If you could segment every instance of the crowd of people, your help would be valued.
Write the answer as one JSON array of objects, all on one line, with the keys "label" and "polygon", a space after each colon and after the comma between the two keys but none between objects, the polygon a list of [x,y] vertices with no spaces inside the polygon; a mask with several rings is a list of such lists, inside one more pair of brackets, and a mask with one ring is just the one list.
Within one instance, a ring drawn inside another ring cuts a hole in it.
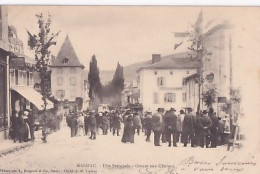
[{"label": "crowd of people", "polygon": [[58,114],[57,113],[57,109],[53,108],[54,109],[47,110],[46,113],[46,123],[44,123],[44,118],[43,113],[39,111],[38,113],[33,112],[31,109],[21,110],[18,113],[15,109],[12,113],[12,115],[10,121],[10,125],[9,138],[13,140],[15,144],[17,142],[21,143],[23,142],[34,141],[35,139],[35,131],[37,131],[43,128],[44,124],[46,124],[46,129],[43,133],[49,134],[56,131],[60,129],[60,124],[62,120],[62,117]]},{"label": "crowd of people", "polygon": [[219,145],[227,144],[228,137],[230,133],[230,125],[229,121],[226,116],[223,120],[221,117],[217,117],[216,112],[211,108],[200,113],[194,114],[192,108],[187,108],[187,112],[185,114],[184,110],[180,110],[179,114],[177,114],[175,109],[173,108],[165,112],[163,108],[158,108],[157,113],[152,115],[150,111],[146,112],[146,122],[149,123],[145,125],[147,132],[147,141],[151,140],[150,139],[150,135],[151,129],[154,133],[154,146],[160,146],[160,137],[163,143],[168,143],[169,148],[172,145],[177,148],[177,142],[183,143],[183,147],[187,147],[188,142],[193,147],[199,146],[209,148],[215,148]]},{"label": "crowd of people", "polygon": [[35,137],[34,135],[35,127],[35,117],[31,110],[27,109],[29,110],[22,111],[16,112],[18,111],[14,111],[12,116],[11,119],[11,129],[9,133],[10,138],[13,139],[13,140],[15,144],[18,140],[21,144],[23,142],[27,142],[30,140],[34,141]]},{"label": "crowd of people", "polygon": [[108,135],[108,131],[114,136],[120,136],[121,123],[123,124],[122,137],[121,142],[126,143],[134,143],[134,138],[136,134],[144,133],[146,137],[145,141],[150,142],[152,132],[154,135],[154,145],[159,146],[163,143],[168,143],[169,148],[171,146],[177,147],[177,143],[182,143],[185,148],[190,143],[191,147],[200,146],[198,147],[214,148],[220,145],[227,143],[227,140],[230,133],[230,129],[229,120],[226,118],[217,117],[216,112],[211,108],[202,112],[195,114],[191,108],[187,108],[185,111],[181,109],[177,114],[176,109],[172,108],[166,111],[162,108],[158,108],[157,113],[152,113],[152,111],[148,110],[143,113],[139,110],[131,110],[127,109],[123,110],[121,109],[102,112],[97,112],[94,110],[90,110],[76,113],[76,112],[65,113],[67,124],[71,130],[71,137],[80,136],[85,136],[89,135],[90,140],[95,140],[97,137],[98,130],[102,130],[103,135]]}]

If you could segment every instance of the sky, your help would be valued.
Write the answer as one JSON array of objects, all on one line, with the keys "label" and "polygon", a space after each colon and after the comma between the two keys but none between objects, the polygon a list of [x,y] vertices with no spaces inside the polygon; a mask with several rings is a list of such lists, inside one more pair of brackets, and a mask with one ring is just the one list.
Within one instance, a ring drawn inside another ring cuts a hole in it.
[{"label": "sky", "polygon": [[[152,54],[170,55],[182,49],[174,51],[174,44],[180,41],[174,37],[174,32],[180,32],[187,31],[192,24],[194,24],[201,10],[203,11],[203,18],[205,22],[212,20],[216,22],[224,20],[230,21],[236,27],[233,34],[234,60],[234,69],[239,86],[247,83],[240,80],[240,76],[252,69],[253,64],[257,68],[259,64],[258,53],[260,40],[258,36],[260,31],[260,26],[257,25],[260,18],[259,8],[248,8],[222,7],[214,8],[206,7],[202,8],[198,7],[151,6],[9,6],[8,11],[9,25],[13,25],[17,28],[18,36],[26,46],[27,40],[26,28],[33,33],[37,33],[37,21],[35,15],[41,13],[46,15],[50,13],[52,17],[52,24],[51,28],[53,32],[62,31],[57,40],[57,45],[53,47],[52,53],[56,56],[66,36],[68,35],[79,58],[82,64],[88,69],[91,56],[95,53],[100,70],[115,70],[118,61],[123,66],[132,64],[136,62],[150,60]],[[250,61],[255,63],[249,65]],[[185,46],[184,50],[188,49]]]},{"label": "sky", "polygon": [[51,13],[53,22],[51,28],[53,32],[62,31],[57,40],[57,44],[53,50],[52,54],[57,55],[59,49],[67,34],[68,34],[75,50],[81,62],[88,68],[90,59],[93,54],[96,55],[100,69],[105,70],[114,70],[118,61],[124,66],[140,61],[150,59],[152,54],[156,53],[164,55],[172,54],[174,46],[174,32],[187,30],[188,26],[195,21],[199,13],[200,8],[191,11],[189,8],[152,7],[134,6],[131,7],[113,6],[106,7],[102,6],[83,6],[85,7],[76,6],[9,6],[9,24],[15,26],[18,32],[18,36],[27,44],[27,36],[26,29],[37,33],[37,23],[35,15],[41,13],[46,14]]}]

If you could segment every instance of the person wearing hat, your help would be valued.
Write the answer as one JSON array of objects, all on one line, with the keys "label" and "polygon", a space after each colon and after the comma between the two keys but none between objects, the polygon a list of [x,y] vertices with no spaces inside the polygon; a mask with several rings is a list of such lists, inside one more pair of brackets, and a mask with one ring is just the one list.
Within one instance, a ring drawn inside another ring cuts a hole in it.
[{"label": "person wearing hat", "polygon": [[160,146],[160,139],[162,132],[163,124],[163,120],[162,116],[164,111],[163,108],[158,108],[157,113],[155,113],[152,117],[152,126],[154,134],[154,145],[156,146]]},{"label": "person wearing hat", "polygon": [[30,141],[28,140],[31,139],[30,129],[28,116],[29,112],[28,111],[24,111],[23,114],[23,118],[25,125],[26,133],[25,131],[24,137],[24,141],[26,142]]},{"label": "person wearing hat", "polygon": [[23,117],[24,114],[23,111],[19,111],[18,114],[18,121],[17,125],[18,135],[19,143],[20,143],[24,142],[25,138],[26,130],[27,128],[24,120]]},{"label": "person wearing hat", "polygon": [[32,112],[29,108],[28,111],[28,123],[30,132],[31,140],[32,141],[36,140],[35,139],[34,133],[35,127],[35,121],[36,119],[34,113],[32,113]]},{"label": "person wearing hat", "polygon": [[112,115],[113,119],[112,117],[113,127],[113,135],[114,137],[116,132],[117,136],[119,136],[119,132],[121,128],[121,120],[119,112],[116,112]]},{"label": "person wearing hat", "polygon": [[134,143],[134,138],[135,130],[133,120],[133,114],[129,114],[124,123],[124,127],[123,134],[121,141],[121,142],[125,143],[130,142],[130,143]]},{"label": "person wearing hat", "polygon": [[135,111],[133,119],[134,126],[135,130],[137,130],[138,137],[140,135],[141,123],[141,118],[138,112],[139,111]]},{"label": "person wearing hat", "polygon": [[107,135],[108,130],[109,128],[109,123],[110,125],[109,120],[109,118],[108,120],[107,113],[109,112],[105,111],[101,119],[101,124],[102,124],[101,128],[102,128],[103,135]]},{"label": "person wearing hat", "polygon": [[168,146],[171,147],[171,137],[173,137],[173,146],[176,147],[177,147],[176,141],[177,139],[177,117],[175,113],[176,112],[175,108],[171,108],[165,115],[165,121],[166,133],[166,137],[169,144]]},{"label": "person wearing hat", "polygon": [[92,110],[90,111],[89,120],[89,127],[91,134],[90,138],[91,140],[95,140],[96,138],[97,124],[96,115],[94,110]]},{"label": "person wearing hat", "polygon": [[15,111],[17,110],[13,111],[12,116],[10,122],[11,120],[12,135],[13,141],[14,139],[14,142],[15,144],[18,139],[19,141],[19,137],[18,134],[19,136],[18,129],[19,117],[17,111]]},{"label": "person wearing hat", "polygon": [[211,146],[209,147],[214,148],[216,148],[218,143],[218,128],[219,120],[216,114],[213,109],[210,109],[209,112],[209,116],[211,120],[212,124],[212,126],[210,128],[210,141],[211,143],[210,142]]},{"label": "person wearing hat", "polygon": [[[180,140],[181,143],[183,142],[182,138],[183,139],[181,135],[182,133],[183,122],[185,115],[184,110],[180,110],[180,113],[177,117],[177,123],[176,127],[177,131],[176,136],[176,142],[179,142]],[[180,138],[181,136],[181,142],[180,139]]]},{"label": "person wearing hat", "polygon": [[209,148],[210,138],[210,128],[212,124],[211,119],[209,118],[207,110],[205,110],[202,112],[202,116],[199,117],[198,122],[198,127],[199,144],[203,149],[205,145],[206,143],[206,148]]},{"label": "person wearing hat", "polygon": [[191,147],[195,147],[195,126],[196,122],[195,117],[192,113],[192,108],[187,108],[187,112],[189,113],[185,114],[183,121],[183,125],[182,132],[184,147],[186,147],[188,143],[189,138],[191,141]]},{"label": "person wearing hat", "polygon": [[71,130],[71,137],[75,137],[77,134],[77,130],[78,126],[77,122],[77,118],[76,114],[73,113],[75,112],[71,113],[71,116],[69,122],[69,126]]},{"label": "person wearing hat", "polygon": [[84,118],[83,113],[79,113],[79,117],[77,119],[77,127],[78,125],[77,130],[77,136],[81,136],[81,135],[85,136],[85,129]]},{"label": "person wearing hat", "polygon": [[152,112],[149,108],[149,110],[147,110],[144,120],[146,132],[146,141],[149,142],[150,142],[150,138],[152,127]]}]

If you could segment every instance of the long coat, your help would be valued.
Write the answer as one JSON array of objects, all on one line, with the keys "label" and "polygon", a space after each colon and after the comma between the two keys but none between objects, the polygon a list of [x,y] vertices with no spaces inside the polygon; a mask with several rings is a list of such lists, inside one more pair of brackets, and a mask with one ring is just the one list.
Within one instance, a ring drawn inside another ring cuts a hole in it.
[{"label": "long coat", "polygon": [[211,115],[210,117],[212,124],[210,128],[211,133],[217,133],[218,129],[219,121],[218,117],[215,115]]},{"label": "long coat", "polygon": [[91,132],[96,132],[97,126],[97,122],[96,118],[94,114],[93,114],[89,116],[89,128]]},{"label": "long coat", "polygon": [[210,128],[212,124],[211,119],[207,116],[200,116],[198,119],[198,123],[199,135],[201,136],[205,136],[210,134]]},{"label": "long coat", "polygon": [[118,114],[114,114],[112,120],[113,118],[113,128],[116,129],[120,129],[121,128],[120,121],[120,116]]},{"label": "long coat", "polygon": [[184,116],[183,125],[182,132],[185,133],[189,133],[194,134],[195,132],[196,120],[195,116],[190,113],[188,113]]},{"label": "long coat", "polygon": [[133,120],[132,116],[128,116],[128,117],[125,121],[124,126],[124,130],[121,142],[125,142],[123,143],[129,142],[134,143],[134,137],[135,131],[134,127]]},{"label": "long coat", "polygon": [[133,120],[134,128],[140,128],[141,126],[141,119],[140,115],[134,115]]},{"label": "long coat", "polygon": [[176,131],[177,129],[177,117],[174,112],[170,111],[166,113],[165,116],[164,122],[167,132],[172,131]]},{"label": "long coat", "polygon": [[147,114],[144,120],[145,125],[146,129],[152,129],[152,115],[151,114]]},{"label": "long coat", "polygon": [[107,116],[103,116],[101,120],[102,124],[102,129],[108,129],[110,125],[110,124],[109,120]]},{"label": "long coat", "polygon": [[163,120],[162,115],[163,114],[157,113],[153,115],[152,118],[152,126],[154,131],[160,131],[160,133],[163,129],[163,127],[162,118]]}]

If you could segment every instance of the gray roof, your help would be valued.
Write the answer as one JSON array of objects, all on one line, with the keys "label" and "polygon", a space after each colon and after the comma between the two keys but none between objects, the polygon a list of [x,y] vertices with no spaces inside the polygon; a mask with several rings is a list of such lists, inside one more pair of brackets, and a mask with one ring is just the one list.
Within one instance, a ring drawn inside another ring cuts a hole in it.
[{"label": "gray roof", "polygon": [[161,58],[162,60],[153,64],[152,64],[145,66],[142,67],[137,70],[137,72],[141,71],[143,69],[196,69],[199,67],[199,63],[197,61],[193,60],[190,59],[192,58],[189,58],[187,53],[183,53],[181,54],[174,54],[166,56],[165,56]]},{"label": "gray roof", "polygon": [[[76,54],[74,49],[68,36],[67,36],[57,56],[53,61],[51,66],[54,67],[84,67],[80,62]],[[68,63],[63,63],[64,59],[68,59]]]}]

